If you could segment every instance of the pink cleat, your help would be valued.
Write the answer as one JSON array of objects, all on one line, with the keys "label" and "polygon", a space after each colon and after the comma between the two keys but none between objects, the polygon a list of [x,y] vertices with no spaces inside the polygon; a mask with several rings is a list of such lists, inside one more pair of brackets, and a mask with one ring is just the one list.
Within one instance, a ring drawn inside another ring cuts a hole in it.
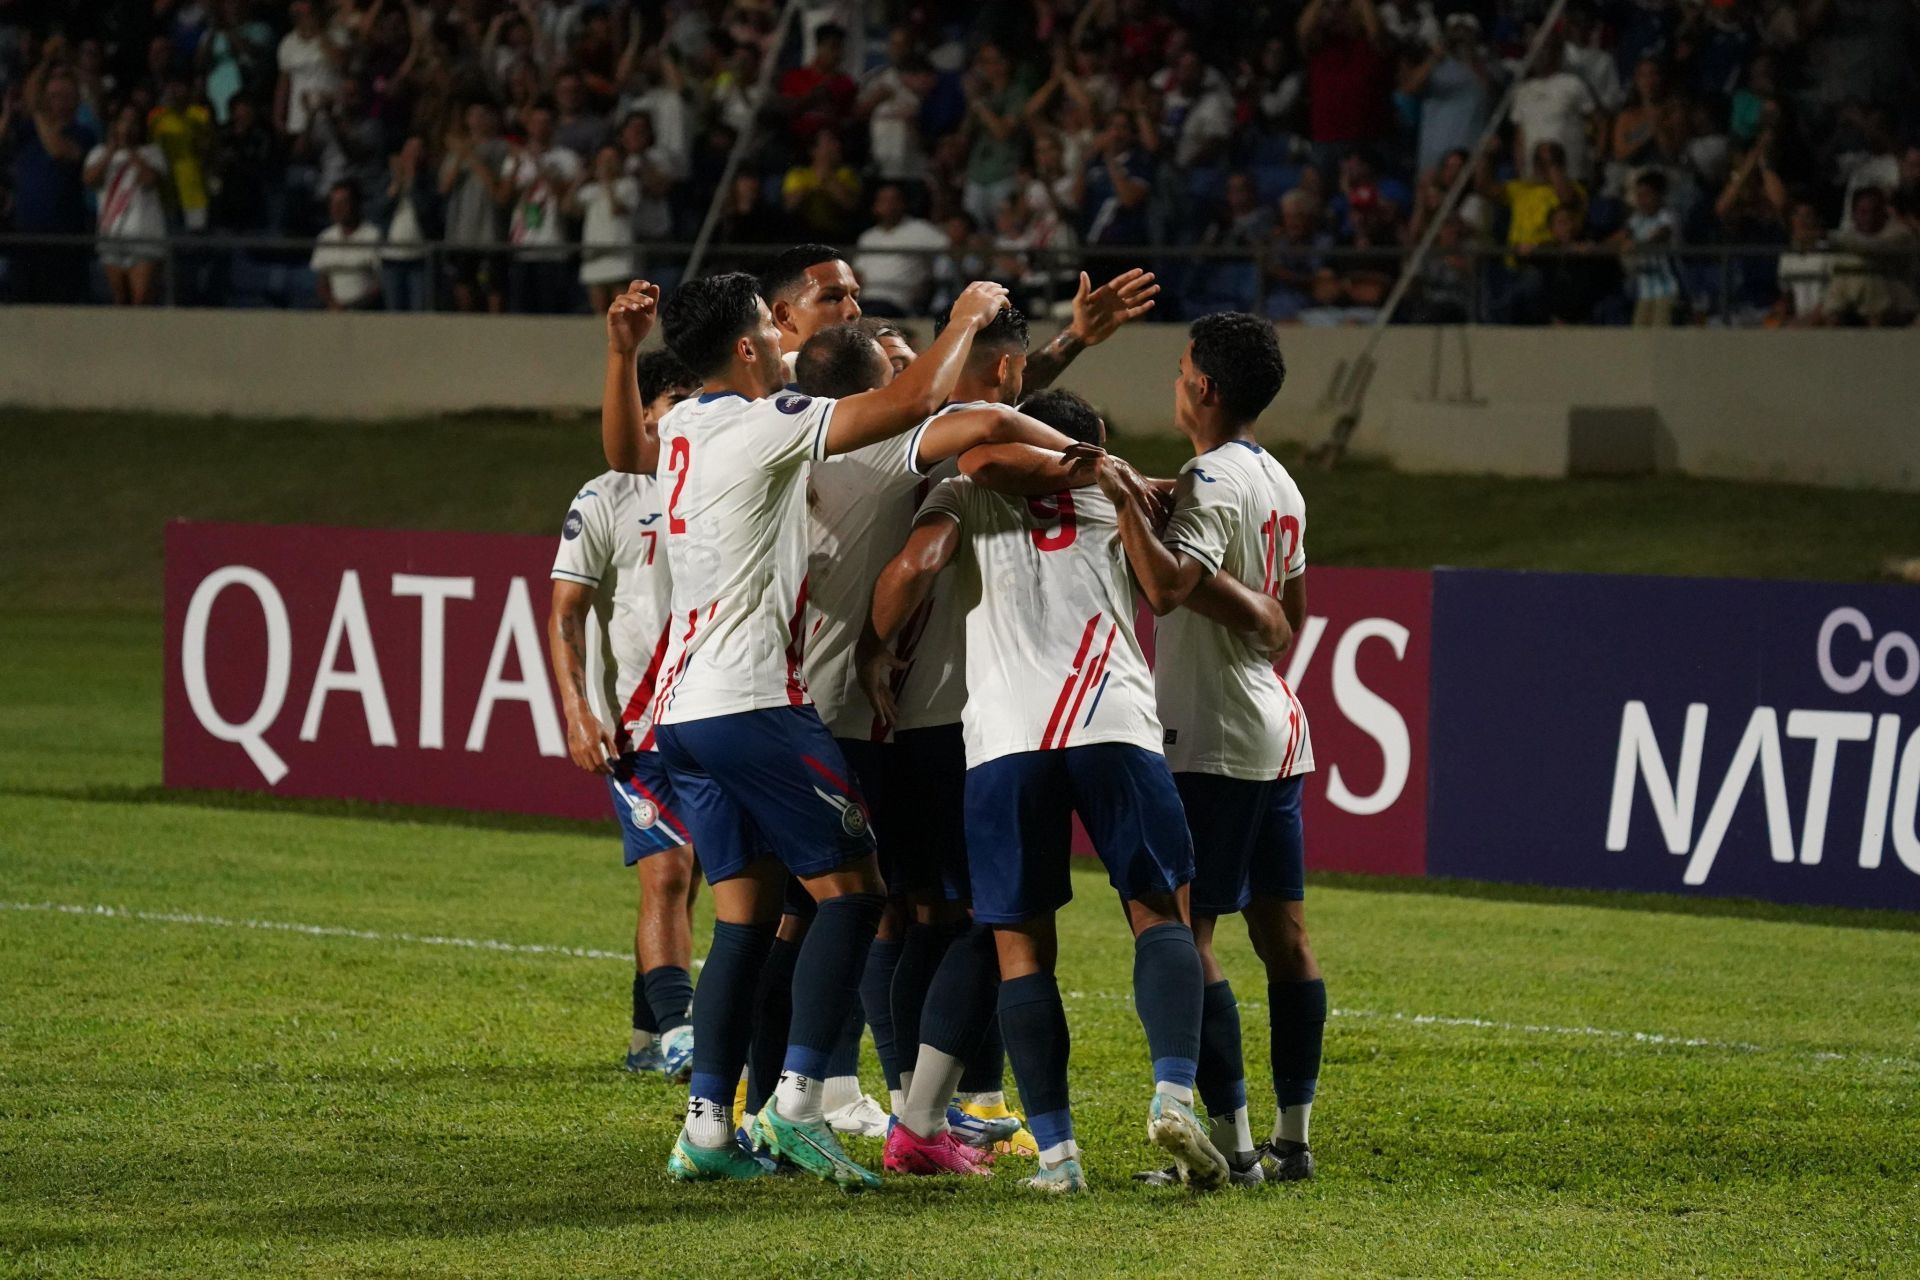
[{"label": "pink cleat", "polygon": [[950,1174],[965,1176],[988,1177],[990,1173],[987,1163],[978,1159],[978,1154],[957,1141],[949,1131],[943,1131],[931,1139],[921,1138],[896,1120],[886,1139],[883,1161],[883,1169],[889,1173],[919,1176]]}]

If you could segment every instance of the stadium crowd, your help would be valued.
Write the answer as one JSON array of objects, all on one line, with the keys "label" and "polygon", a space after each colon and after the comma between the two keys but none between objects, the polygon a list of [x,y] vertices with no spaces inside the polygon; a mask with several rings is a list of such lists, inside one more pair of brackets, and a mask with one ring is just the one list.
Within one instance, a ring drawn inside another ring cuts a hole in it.
[{"label": "stadium crowd", "polygon": [[[151,301],[160,290],[163,235],[185,236],[171,287],[181,302],[562,312],[597,310],[636,272],[672,282],[681,256],[645,246],[694,238],[743,131],[762,126],[721,198],[716,243],[739,247],[815,239],[854,245],[870,312],[927,313],[979,275],[1002,280],[1030,310],[1065,295],[1082,264],[1098,277],[1149,260],[1169,286],[1162,319],[1238,308],[1306,324],[1370,319],[1518,68],[1546,4],[1495,0],[1311,0],[1299,5],[1137,0],[805,4],[798,33],[777,45],[775,0],[109,0],[63,3],[0,0],[0,226],[15,233],[102,235],[100,248],[13,245],[0,286],[15,301],[86,301],[104,285],[119,302]],[[1533,323],[1908,323],[1917,311],[1913,248],[1920,228],[1920,101],[1912,74],[1919,21],[1909,0],[1574,0],[1518,89],[1510,124],[1423,266],[1405,318]],[[316,244],[237,254],[191,245],[205,233],[284,237]],[[1723,245],[1767,247],[1724,262],[1674,251]],[[754,266],[756,255],[734,247],[716,265]],[[1245,254],[1177,255],[1187,245]]]}]

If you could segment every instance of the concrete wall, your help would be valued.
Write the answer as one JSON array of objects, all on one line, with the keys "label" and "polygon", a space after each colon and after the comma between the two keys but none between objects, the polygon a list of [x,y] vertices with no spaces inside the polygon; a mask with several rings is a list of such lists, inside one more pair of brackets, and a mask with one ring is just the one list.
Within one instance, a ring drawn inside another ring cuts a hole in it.
[{"label": "concrete wall", "polygon": [[[1652,408],[1659,414],[1677,467],[1688,474],[1920,490],[1920,330],[1801,332],[1597,329],[1408,328],[1394,328],[1383,343],[1354,448],[1418,466],[1441,467],[1418,434],[1445,420],[1472,430],[1471,470],[1538,475],[1544,454],[1536,434],[1515,423],[1557,432],[1573,408]],[[485,409],[584,409],[596,403],[604,351],[598,319],[32,308],[0,308],[0,404],[36,407],[137,409],[242,415],[376,417]],[[1102,407],[1122,432],[1170,431],[1171,384],[1185,333],[1181,326],[1139,325],[1123,331],[1076,366],[1067,383]],[[1280,335],[1292,376],[1265,424],[1276,438],[1309,441],[1323,437],[1328,421],[1314,410],[1336,363],[1357,353],[1365,338],[1360,330],[1286,329]],[[1428,398],[1438,344],[1441,398],[1458,397],[1470,361],[1473,393],[1485,406],[1450,406],[1437,414],[1411,411]]]}]

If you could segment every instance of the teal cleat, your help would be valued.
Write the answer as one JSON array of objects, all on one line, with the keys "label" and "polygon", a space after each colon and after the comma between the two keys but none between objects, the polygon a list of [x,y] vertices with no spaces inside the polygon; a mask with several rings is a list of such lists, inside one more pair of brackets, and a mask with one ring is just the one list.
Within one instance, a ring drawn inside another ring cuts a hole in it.
[{"label": "teal cleat", "polygon": [[682,1182],[703,1182],[749,1180],[765,1176],[767,1171],[761,1163],[735,1141],[718,1148],[703,1148],[689,1141],[683,1131],[677,1139],[668,1162],[668,1170],[671,1176]]},{"label": "teal cleat", "polygon": [[1210,1141],[1203,1126],[1190,1107],[1167,1093],[1156,1091],[1151,1105],[1148,1132],[1149,1140],[1172,1156],[1176,1168],[1187,1185],[1199,1190],[1215,1190],[1228,1185],[1230,1172],[1229,1162]]},{"label": "teal cleat", "polygon": [[623,1069],[630,1073],[644,1075],[657,1074],[663,1069],[664,1060],[657,1042],[637,1052],[628,1052],[625,1057]]},{"label": "teal cleat", "polygon": [[1022,1185],[1038,1191],[1054,1194],[1072,1194],[1085,1192],[1088,1188],[1087,1181],[1078,1159],[1068,1158],[1050,1166],[1042,1164],[1034,1175],[1024,1180]]},{"label": "teal cleat", "polygon": [[661,1038],[658,1049],[659,1061],[658,1070],[673,1083],[686,1084],[691,1078],[694,1047],[694,1034],[691,1025],[684,1025],[668,1032]]},{"label": "teal cleat", "polygon": [[758,1117],[759,1133],[776,1159],[784,1160],[815,1176],[850,1190],[873,1188],[880,1186],[880,1178],[850,1159],[841,1147],[831,1126],[824,1119],[802,1122],[793,1121],[780,1116],[774,1101],[770,1098]]}]

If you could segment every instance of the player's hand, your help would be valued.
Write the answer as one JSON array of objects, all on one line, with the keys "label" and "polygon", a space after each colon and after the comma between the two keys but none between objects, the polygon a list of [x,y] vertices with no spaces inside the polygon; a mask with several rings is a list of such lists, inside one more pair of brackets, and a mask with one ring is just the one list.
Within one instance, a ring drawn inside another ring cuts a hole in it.
[{"label": "player's hand", "polygon": [[897,706],[893,685],[895,677],[910,665],[883,646],[872,650],[863,649],[857,656],[857,675],[860,686],[883,724],[890,726],[897,721]]},{"label": "player's hand", "polygon": [[1291,644],[1294,637],[1293,630],[1280,603],[1271,597],[1262,597],[1272,605],[1270,609],[1263,607],[1263,624],[1253,641],[1273,663],[1280,661]]},{"label": "player's hand", "polygon": [[1099,446],[1083,442],[1073,442],[1062,451],[1061,455],[1068,472],[1068,478],[1071,487],[1079,487],[1098,480],[1097,473],[1100,463],[1109,456],[1105,450]]},{"label": "player's hand", "polygon": [[650,332],[656,320],[661,294],[659,286],[643,280],[634,280],[627,290],[614,299],[607,312],[607,327],[609,344],[612,349],[623,354],[633,354]]},{"label": "player's hand", "polygon": [[949,323],[971,325],[977,329],[988,325],[1009,302],[1010,295],[1006,287],[991,281],[976,281],[969,284],[954,301],[950,310]]},{"label": "player's hand", "polygon": [[1091,289],[1089,276],[1083,270],[1072,304],[1072,319],[1068,329],[1085,346],[1097,345],[1108,339],[1122,324],[1146,315],[1155,305],[1153,300],[1160,288],[1153,273],[1136,268],[1123,273],[1096,289]]},{"label": "player's hand", "polygon": [[1151,520],[1156,509],[1153,499],[1142,477],[1129,463],[1115,455],[1107,454],[1096,460],[1094,478],[1102,492],[1118,507],[1135,506]]},{"label": "player's hand", "polygon": [[569,756],[576,765],[587,772],[603,775],[612,775],[614,762],[619,758],[619,750],[612,733],[591,713],[583,713],[576,718],[569,718],[567,732]]}]

